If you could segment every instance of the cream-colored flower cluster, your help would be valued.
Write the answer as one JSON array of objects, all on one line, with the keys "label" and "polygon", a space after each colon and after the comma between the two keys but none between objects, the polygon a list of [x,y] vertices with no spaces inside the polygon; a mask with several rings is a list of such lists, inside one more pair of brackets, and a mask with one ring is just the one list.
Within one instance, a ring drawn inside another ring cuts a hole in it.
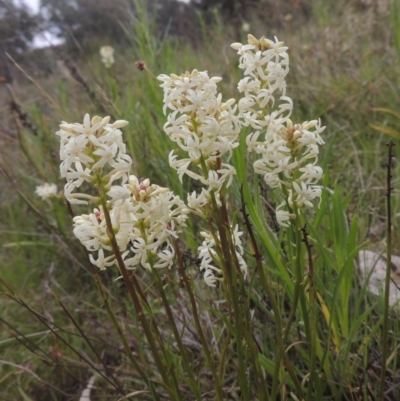
[{"label": "cream-colored flower cluster", "polygon": [[109,191],[114,181],[121,179],[124,184],[128,179],[132,161],[130,156],[126,154],[126,147],[122,139],[122,132],[118,129],[128,125],[127,121],[119,120],[109,125],[110,117],[101,118],[96,116],[92,118],[86,113],[82,124],[78,123],[71,124],[64,122],[60,125],[60,130],[56,133],[60,138],[60,158],[62,162],[60,168],[61,176],[66,178],[67,182],[64,189],[64,194],[69,203],[87,204],[87,200],[97,201],[93,196],[87,194],[73,192],[86,181],[97,188],[102,187]]},{"label": "cream-colored flower cluster", "polygon": [[[219,281],[223,281],[223,272],[221,262],[215,249],[216,244],[213,235],[207,232],[200,232],[204,239],[202,245],[198,248],[200,263],[200,270],[203,274],[204,279],[207,285],[215,288]],[[238,262],[240,270],[245,278],[246,278],[248,271],[247,265],[242,256],[243,254],[243,249],[240,238],[243,233],[238,231],[238,226],[236,225],[232,232],[232,242],[235,248],[235,252]]]},{"label": "cream-colored flower cluster", "polygon": [[100,49],[100,54],[102,58],[102,62],[103,62],[106,68],[110,68],[114,63],[115,62],[114,55],[114,48],[110,46],[102,46]]},{"label": "cream-colored flower cluster", "polygon": [[201,216],[204,207],[210,203],[212,190],[215,194],[219,193],[223,186],[229,186],[236,171],[228,162],[233,150],[238,144],[237,140],[240,132],[240,123],[236,113],[235,99],[222,102],[222,96],[217,90],[217,84],[222,79],[218,77],[210,78],[207,73],[195,70],[178,76],[174,74],[169,75],[161,75],[157,78],[162,82],[161,86],[164,91],[164,114],[168,109],[172,112],[167,114],[167,121],[163,128],[166,133],[183,151],[187,152],[188,158],[179,159],[173,150],[169,156],[170,166],[177,170],[181,181],[185,174],[196,180],[200,181],[204,186],[200,194],[193,192],[188,198],[188,206]]},{"label": "cream-colored flower cluster", "polygon": [[321,126],[320,121],[315,120],[294,125],[290,119],[293,107],[293,103],[290,97],[286,96],[286,82],[285,78],[289,71],[289,58],[284,45],[276,37],[274,41],[262,37],[259,41],[253,35],[248,35],[248,44],[235,43],[231,45],[233,49],[237,50],[240,57],[239,67],[244,70],[245,77],[238,83],[238,89],[242,96],[239,102],[239,110],[244,126],[250,126],[255,130],[248,135],[246,142],[249,150],[257,153],[260,157],[254,164],[255,172],[263,175],[266,183],[273,188],[280,188],[285,187],[287,192],[286,200],[278,206],[276,213],[278,223],[283,226],[288,226],[290,221],[294,216],[294,209],[299,209],[304,206],[313,207],[311,201],[321,197],[321,186],[317,185],[323,174],[322,168],[316,165],[318,160],[319,148],[324,142],[319,134],[326,128]]},{"label": "cream-colored flower cluster", "polygon": [[[169,190],[155,185],[151,185],[148,179],[140,182],[135,176],[131,175],[127,184],[112,187],[108,195],[115,200],[108,202],[108,207],[115,236],[125,264],[128,269],[133,269],[140,265],[146,269],[171,267],[175,254],[170,237],[177,237],[180,230],[184,226],[189,211],[183,202]],[[75,216],[74,221],[74,233],[89,252],[97,252],[97,259],[90,255],[91,262],[102,269],[115,263],[115,257],[112,253],[106,257],[104,251],[110,253],[111,247],[104,214],[101,207],[89,215]]]},{"label": "cream-colored flower cluster", "polygon": [[45,200],[52,197],[56,197],[57,195],[57,185],[55,184],[45,183],[42,185],[40,185],[36,187],[35,192],[42,200]]},{"label": "cream-colored flower cluster", "polygon": [[[147,269],[156,268],[171,267],[175,254],[170,237],[177,237],[179,231],[185,224],[189,211],[184,203],[168,189],[153,185],[147,180],[140,182],[134,175],[130,175],[132,160],[126,153],[126,147],[122,139],[122,133],[119,129],[129,123],[122,120],[109,124],[110,118],[90,117],[86,113],[83,123],[70,124],[63,121],[57,134],[61,137],[60,156],[62,162],[60,167],[61,175],[67,179],[64,194],[71,203],[86,204],[88,199],[97,204],[106,204],[117,243],[127,268],[133,269],[140,264]],[[116,263],[115,255],[111,251],[110,229],[107,225],[103,208],[101,206],[90,214],[74,217],[74,233],[89,252],[97,252],[97,258],[90,254],[91,262],[101,269]],[[91,184],[98,191],[98,197],[74,191],[85,183]],[[112,185],[118,180],[121,185]]]},{"label": "cream-colored flower cluster", "polygon": [[[180,180],[186,175],[201,182],[204,186],[200,193],[193,192],[188,197],[188,205],[190,209],[201,216],[205,216],[205,209],[211,205],[212,194],[218,194],[224,186],[229,187],[236,172],[235,168],[228,163],[234,148],[239,145],[237,141],[241,130],[241,124],[237,114],[237,107],[233,98],[224,103],[216,85],[222,79],[218,77],[209,77],[207,73],[195,70],[181,75],[160,75],[158,78],[164,91],[164,112],[167,116],[167,121],[164,127],[164,131],[181,149],[187,153],[188,157],[180,160],[173,150],[169,156],[170,166],[177,170]],[[200,270],[204,272],[204,278],[207,285],[215,287],[218,281],[224,278],[215,248],[215,240],[210,233],[201,232],[205,239],[198,250],[201,262]],[[236,255],[241,269],[246,276],[248,267],[242,257],[243,251],[240,240],[240,234],[235,226],[232,239],[236,249]],[[214,197],[216,204],[220,205],[218,197]]]}]

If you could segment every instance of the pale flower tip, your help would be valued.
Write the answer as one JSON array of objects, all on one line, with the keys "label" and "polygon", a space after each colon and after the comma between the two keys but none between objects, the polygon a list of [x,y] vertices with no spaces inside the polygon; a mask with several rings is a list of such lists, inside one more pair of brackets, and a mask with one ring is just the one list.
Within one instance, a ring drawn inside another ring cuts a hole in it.
[{"label": "pale flower tip", "polygon": [[94,116],[91,120],[91,125],[93,126],[100,122],[104,120],[104,119],[98,116]]},{"label": "pale flower tip", "polygon": [[231,44],[231,48],[233,48],[235,50],[239,50],[244,46],[240,43],[236,42]]},{"label": "pale flower tip", "polygon": [[212,77],[211,80],[212,81],[216,83],[221,82],[222,80],[222,78],[220,77]]},{"label": "pale flower tip", "polygon": [[106,125],[108,124],[110,120],[110,116],[107,116],[103,118],[102,121],[103,124]]},{"label": "pale flower tip", "polygon": [[262,36],[259,41],[259,44],[260,42],[262,48],[265,49],[269,49],[270,47],[270,46],[267,40],[264,36]]},{"label": "pale flower tip", "polygon": [[114,48],[110,46],[102,46],[99,51],[102,56],[104,57],[108,57],[114,53]]},{"label": "pale flower tip", "polygon": [[252,45],[256,45],[256,47],[259,43],[259,42],[252,34],[248,34],[248,44]]},{"label": "pale flower tip", "polygon": [[71,124],[64,122],[62,122],[59,126],[60,129],[67,132],[72,133],[73,131],[73,126]]},{"label": "pale flower tip", "polygon": [[119,120],[115,121],[112,125],[112,127],[117,129],[122,128],[128,125],[129,123],[128,121],[124,120]]},{"label": "pale flower tip", "polygon": [[130,185],[133,185],[131,186],[135,187],[139,186],[139,182],[138,178],[134,175],[130,175],[129,177],[129,181],[128,181]]}]

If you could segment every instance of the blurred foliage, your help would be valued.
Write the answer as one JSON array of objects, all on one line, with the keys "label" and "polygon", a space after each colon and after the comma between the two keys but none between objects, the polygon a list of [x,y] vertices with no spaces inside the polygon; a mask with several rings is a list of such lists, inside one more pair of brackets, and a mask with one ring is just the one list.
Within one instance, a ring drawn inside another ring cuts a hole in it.
[{"label": "blurred foliage", "polygon": [[[56,36],[65,40],[67,44],[81,44],[85,46],[91,43],[107,39],[119,43],[128,43],[123,27],[129,25],[133,18],[137,13],[135,2],[131,0],[116,0],[112,2],[105,0],[41,0],[41,9],[47,17],[48,27]],[[160,30],[164,31],[169,28],[170,33],[180,35],[189,31],[188,27],[195,19],[195,14],[189,5],[175,0],[166,0],[160,1],[150,0],[146,2],[149,15],[157,11],[157,24]]]},{"label": "blurred foliage", "polygon": [[312,14],[313,0],[209,0],[191,0],[190,4],[204,15],[207,21],[211,20],[206,18],[217,11],[222,16],[223,22],[232,27],[236,37],[240,37],[240,33],[243,27],[243,23],[252,21],[252,26],[267,23],[270,28],[300,27],[309,20]]},{"label": "blurred foliage", "polygon": [[[111,2],[107,0],[40,0],[40,15],[32,15],[23,2],[13,2],[13,0],[0,0],[0,44],[2,52],[7,51],[22,55],[32,41],[35,35],[45,32],[50,32],[56,37],[63,40],[70,51],[80,47],[97,46],[99,42],[105,41],[112,42],[114,46],[118,44],[126,44],[129,40],[125,33],[126,27],[131,25],[132,17],[138,14],[134,0],[115,0]],[[215,21],[216,14],[231,26],[236,36],[239,35],[243,22],[250,21],[258,22],[267,18],[270,25],[276,27],[284,27],[288,24],[299,26],[311,17],[311,0],[293,0],[283,1],[261,0],[193,0],[187,3],[177,0],[148,0],[146,4],[148,14],[156,14],[157,32],[167,32],[171,35],[185,37],[195,44],[200,43],[204,25],[209,26]],[[292,19],[291,10],[296,10],[296,18]]]},{"label": "blurred foliage", "polygon": [[40,6],[41,10],[46,16],[49,30],[56,36],[63,39],[68,43],[72,43],[77,42],[84,45],[89,41],[99,37],[115,37],[122,41],[126,38],[122,30],[121,25],[127,22],[129,15],[133,10],[131,1],[125,0],[104,1],[92,0],[67,0],[63,1],[57,0],[42,0]]},{"label": "blurred foliage", "polygon": [[15,57],[21,56],[27,49],[34,36],[35,30],[37,29],[38,23],[37,18],[31,14],[24,4],[17,4],[12,0],[0,0],[0,57],[3,57],[5,52],[12,54]]}]

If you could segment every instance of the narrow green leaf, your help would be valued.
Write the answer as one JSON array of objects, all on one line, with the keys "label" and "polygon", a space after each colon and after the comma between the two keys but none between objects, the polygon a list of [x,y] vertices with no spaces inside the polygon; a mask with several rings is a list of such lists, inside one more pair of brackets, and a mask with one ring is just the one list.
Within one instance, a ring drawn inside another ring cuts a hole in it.
[{"label": "narrow green leaf", "polygon": [[400,139],[400,132],[394,130],[394,129],[387,127],[373,124],[369,124],[369,126],[375,130],[383,133],[387,135],[396,139]]},{"label": "narrow green leaf", "polygon": [[24,401],[34,401],[33,399],[28,396],[20,386],[18,386],[19,393],[20,393]]},{"label": "narrow green leaf", "polygon": [[20,241],[18,242],[12,242],[6,243],[2,245],[5,248],[23,247],[32,246],[38,247],[41,246],[53,246],[54,244],[48,242],[44,242],[26,241]]},{"label": "narrow green leaf", "polygon": [[393,115],[394,116],[400,120],[400,114],[396,112],[393,110],[386,108],[373,108],[374,111],[382,112]]}]

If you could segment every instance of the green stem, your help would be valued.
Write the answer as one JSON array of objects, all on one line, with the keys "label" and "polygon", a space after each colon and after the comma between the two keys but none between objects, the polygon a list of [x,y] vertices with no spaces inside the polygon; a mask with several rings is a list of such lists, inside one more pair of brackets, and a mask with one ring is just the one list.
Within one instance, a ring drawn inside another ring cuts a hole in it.
[{"label": "green stem", "polygon": [[309,309],[310,331],[310,345],[311,349],[310,362],[310,370],[308,383],[307,396],[307,401],[312,401],[312,391],[314,386],[314,382],[316,373],[316,364],[317,342],[317,321],[315,303],[314,271],[314,267],[313,262],[311,251],[311,247],[308,241],[307,233],[305,227],[302,229],[303,233],[304,242],[306,246],[308,256],[309,268],[308,272],[309,284],[308,290],[309,296]]},{"label": "green stem", "polygon": [[[293,209],[295,216],[295,222],[290,226],[292,234],[294,233],[295,240],[296,252],[294,256],[295,261],[294,268],[295,280],[293,296],[291,310],[288,319],[287,318],[285,329],[283,335],[283,339],[284,343],[286,343],[290,330],[292,324],[296,315],[298,304],[300,299],[303,312],[304,320],[304,324],[306,329],[306,333],[308,333],[307,329],[308,325],[305,312],[306,308],[304,302],[304,297],[302,297],[301,288],[301,284],[303,276],[302,266],[301,264],[302,260],[301,253],[301,220],[300,216],[299,211],[295,202],[293,204]],[[282,184],[282,190],[287,203],[288,202],[289,194],[287,188]],[[289,229],[288,232],[289,235]]]},{"label": "green stem", "polygon": [[109,304],[108,299],[103,286],[97,273],[95,275],[95,280],[99,291],[103,301],[103,304],[110,319],[113,325],[116,330],[121,341],[124,347],[125,353],[128,357],[133,366],[137,371],[147,385],[155,399],[159,400],[160,399],[154,388],[153,384],[146,374],[142,369],[134,357],[131,350],[128,342],[122,330],[114,313]]},{"label": "green stem", "polygon": [[[298,208],[295,202],[293,204],[293,209],[295,216],[295,222],[290,225],[291,230],[287,230],[287,234],[294,233],[296,250],[295,256],[291,255],[295,259],[294,270],[295,279],[293,296],[292,303],[290,313],[286,323],[283,335],[283,342],[286,343],[292,324],[296,315],[299,299],[301,300],[301,305],[303,312],[305,311],[304,304],[304,299],[301,295],[301,283],[303,275],[302,272],[301,259],[301,236],[300,232],[301,228],[301,221]],[[289,196],[288,188],[284,185],[282,185],[282,191],[288,207],[290,209],[288,202]],[[306,327],[306,319],[304,316],[304,323]],[[284,180],[283,176],[279,177]]]},{"label": "green stem", "polygon": [[[295,290],[298,294],[298,298],[294,300],[294,305],[291,314],[296,311],[299,299],[301,308],[304,326],[307,342],[311,347],[311,353],[310,358],[313,359],[313,352],[316,352],[316,338],[313,344],[310,326],[310,316],[306,296],[301,284],[304,276],[304,271],[302,264],[303,259],[302,257],[301,218],[300,213],[295,202],[294,203],[294,210],[296,217],[294,225],[296,250],[295,259],[295,276],[296,274]],[[312,387],[312,381],[314,377],[314,373],[315,367],[310,366],[311,371],[310,372],[309,385],[308,390]],[[288,334],[292,321],[289,321],[286,328]],[[307,397],[311,394],[308,391]],[[314,356],[314,363],[315,361],[315,354]]]},{"label": "green stem", "polygon": [[[130,276],[123,261],[116,239],[112,224],[111,218],[108,209],[106,194],[103,193],[102,188],[99,188],[99,193],[101,198],[101,202],[103,207],[103,211],[113,252],[116,258],[117,263],[133,303],[142,327],[144,331],[155,362],[169,393],[172,400],[181,399],[180,391],[173,371],[172,374],[168,374],[157,349],[151,329],[148,323],[138,296],[138,292],[140,294],[142,299],[146,299],[134,274]],[[157,333],[158,340],[162,348],[162,352],[164,353],[164,347],[162,343],[162,340],[158,332],[157,325],[153,318],[151,322],[154,329]],[[173,382],[173,385],[171,389],[171,378]]]},{"label": "green stem", "polygon": [[[157,269],[153,268],[154,263],[151,256],[148,259],[152,268],[152,272],[154,273],[161,298],[171,326],[178,346],[185,370],[189,377],[190,386],[194,392],[197,400],[201,401],[201,392],[198,385],[193,373],[193,370],[189,363],[187,359],[187,351],[184,346],[180,335],[178,329],[176,325],[174,316],[170,307],[170,303],[166,296],[163,286],[162,282],[157,271]],[[147,253],[150,254],[150,252]]]},{"label": "green stem", "polygon": [[173,238],[174,247],[178,258],[179,271],[183,280],[188,293],[192,309],[192,311],[196,327],[202,344],[202,348],[205,354],[206,359],[212,374],[215,383],[216,391],[216,397],[218,401],[223,401],[223,396],[221,380],[216,371],[210,349],[209,349],[208,345],[198,313],[195,297],[193,293],[191,284],[186,274],[185,268],[183,264],[183,260],[182,256],[177,240]]},{"label": "green stem", "polygon": [[301,259],[301,238],[299,229],[298,224],[298,218],[296,218],[296,223],[292,225],[294,225],[294,233],[295,237],[296,253],[294,257],[295,261],[295,267],[294,271],[295,277],[295,282],[292,302],[291,309],[288,319],[287,319],[283,335],[283,341],[286,342],[290,331],[291,326],[294,320],[296,314],[301,292],[301,283],[303,276],[302,272]]},{"label": "green stem", "polygon": [[[291,363],[286,353],[284,346],[283,338],[282,333],[282,319],[278,305],[276,301],[268,279],[265,273],[262,265],[261,260],[256,260],[257,268],[260,275],[261,281],[267,293],[268,299],[274,312],[276,329],[276,334],[278,345],[278,352],[276,360],[276,364],[279,365],[275,368],[276,378],[274,374],[274,383],[277,379],[279,370],[280,370],[280,361],[282,357],[285,367],[288,371],[296,387],[300,399],[304,398],[303,394],[303,390],[300,382],[297,376],[294,371]],[[274,400],[276,396],[277,384],[276,382],[271,391],[271,399]]]},{"label": "green stem", "polygon": [[293,381],[298,393],[299,399],[304,399],[304,393],[301,384],[296,374],[286,353],[284,346],[282,326],[282,316],[267,276],[262,265],[262,257],[247,214],[245,210],[245,205],[243,192],[242,188],[241,193],[242,210],[245,222],[254,251],[254,256],[256,263],[257,270],[260,276],[261,282],[265,289],[275,317],[276,337],[278,345],[278,351],[276,356],[273,382],[271,392],[271,400],[275,400],[277,395],[278,387],[278,382],[279,372],[281,368],[281,359],[283,359],[286,368]]},{"label": "green stem", "polygon": [[246,339],[246,334],[243,330],[243,321],[246,317],[240,307],[238,298],[237,281],[238,266],[233,263],[233,254],[231,254],[231,248],[230,244],[231,240],[230,225],[226,208],[222,196],[219,198],[222,204],[220,209],[218,206],[215,198],[215,194],[211,191],[214,219],[217,224],[222,255],[221,261],[224,274],[224,280],[226,291],[228,304],[233,308],[233,320],[231,320],[232,325],[235,329],[235,339],[238,363],[238,380],[244,400],[249,399],[249,387],[246,372],[245,356],[243,344],[243,340]]},{"label": "green stem", "polygon": [[[138,372],[147,385],[155,399],[159,401],[159,397],[155,390],[152,382],[148,378],[145,373],[137,362],[133,357],[131,349],[114,313],[110,306],[106,292],[102,283],[99,275],[95,267],[90,261],[89,254],[85,247],[83,247],[85,253],[89,264],[92,276],[96,283],[97,288],[101,297],[103,304],[110,319],[122,342],[126,354],[132,364]],[[73,218],[73,213],[69,201],[67,204],[69,213]]]},{"label": "green stem", "polygon": [[390,196],[393,189],[391,185],[391,181],[392,177],[391,173],[392,169],[393,147],[395,146],[392,140],[388,144],[387,182],[387,191],[386,195],[387,211],[387,246],[386,269],[385,285],[384,304],[382,339],[381,345],[382,347],[382,353],[380,382],[378,400],[383,400],[385,384],[386,368],[387,370],[386,362],[389,349],[388,339],[389,327],[389,302],[390,290],[391,270],[392,266],[391,262],[392,244],[392,234],[391,229],[392,223],[391,200]]}]

